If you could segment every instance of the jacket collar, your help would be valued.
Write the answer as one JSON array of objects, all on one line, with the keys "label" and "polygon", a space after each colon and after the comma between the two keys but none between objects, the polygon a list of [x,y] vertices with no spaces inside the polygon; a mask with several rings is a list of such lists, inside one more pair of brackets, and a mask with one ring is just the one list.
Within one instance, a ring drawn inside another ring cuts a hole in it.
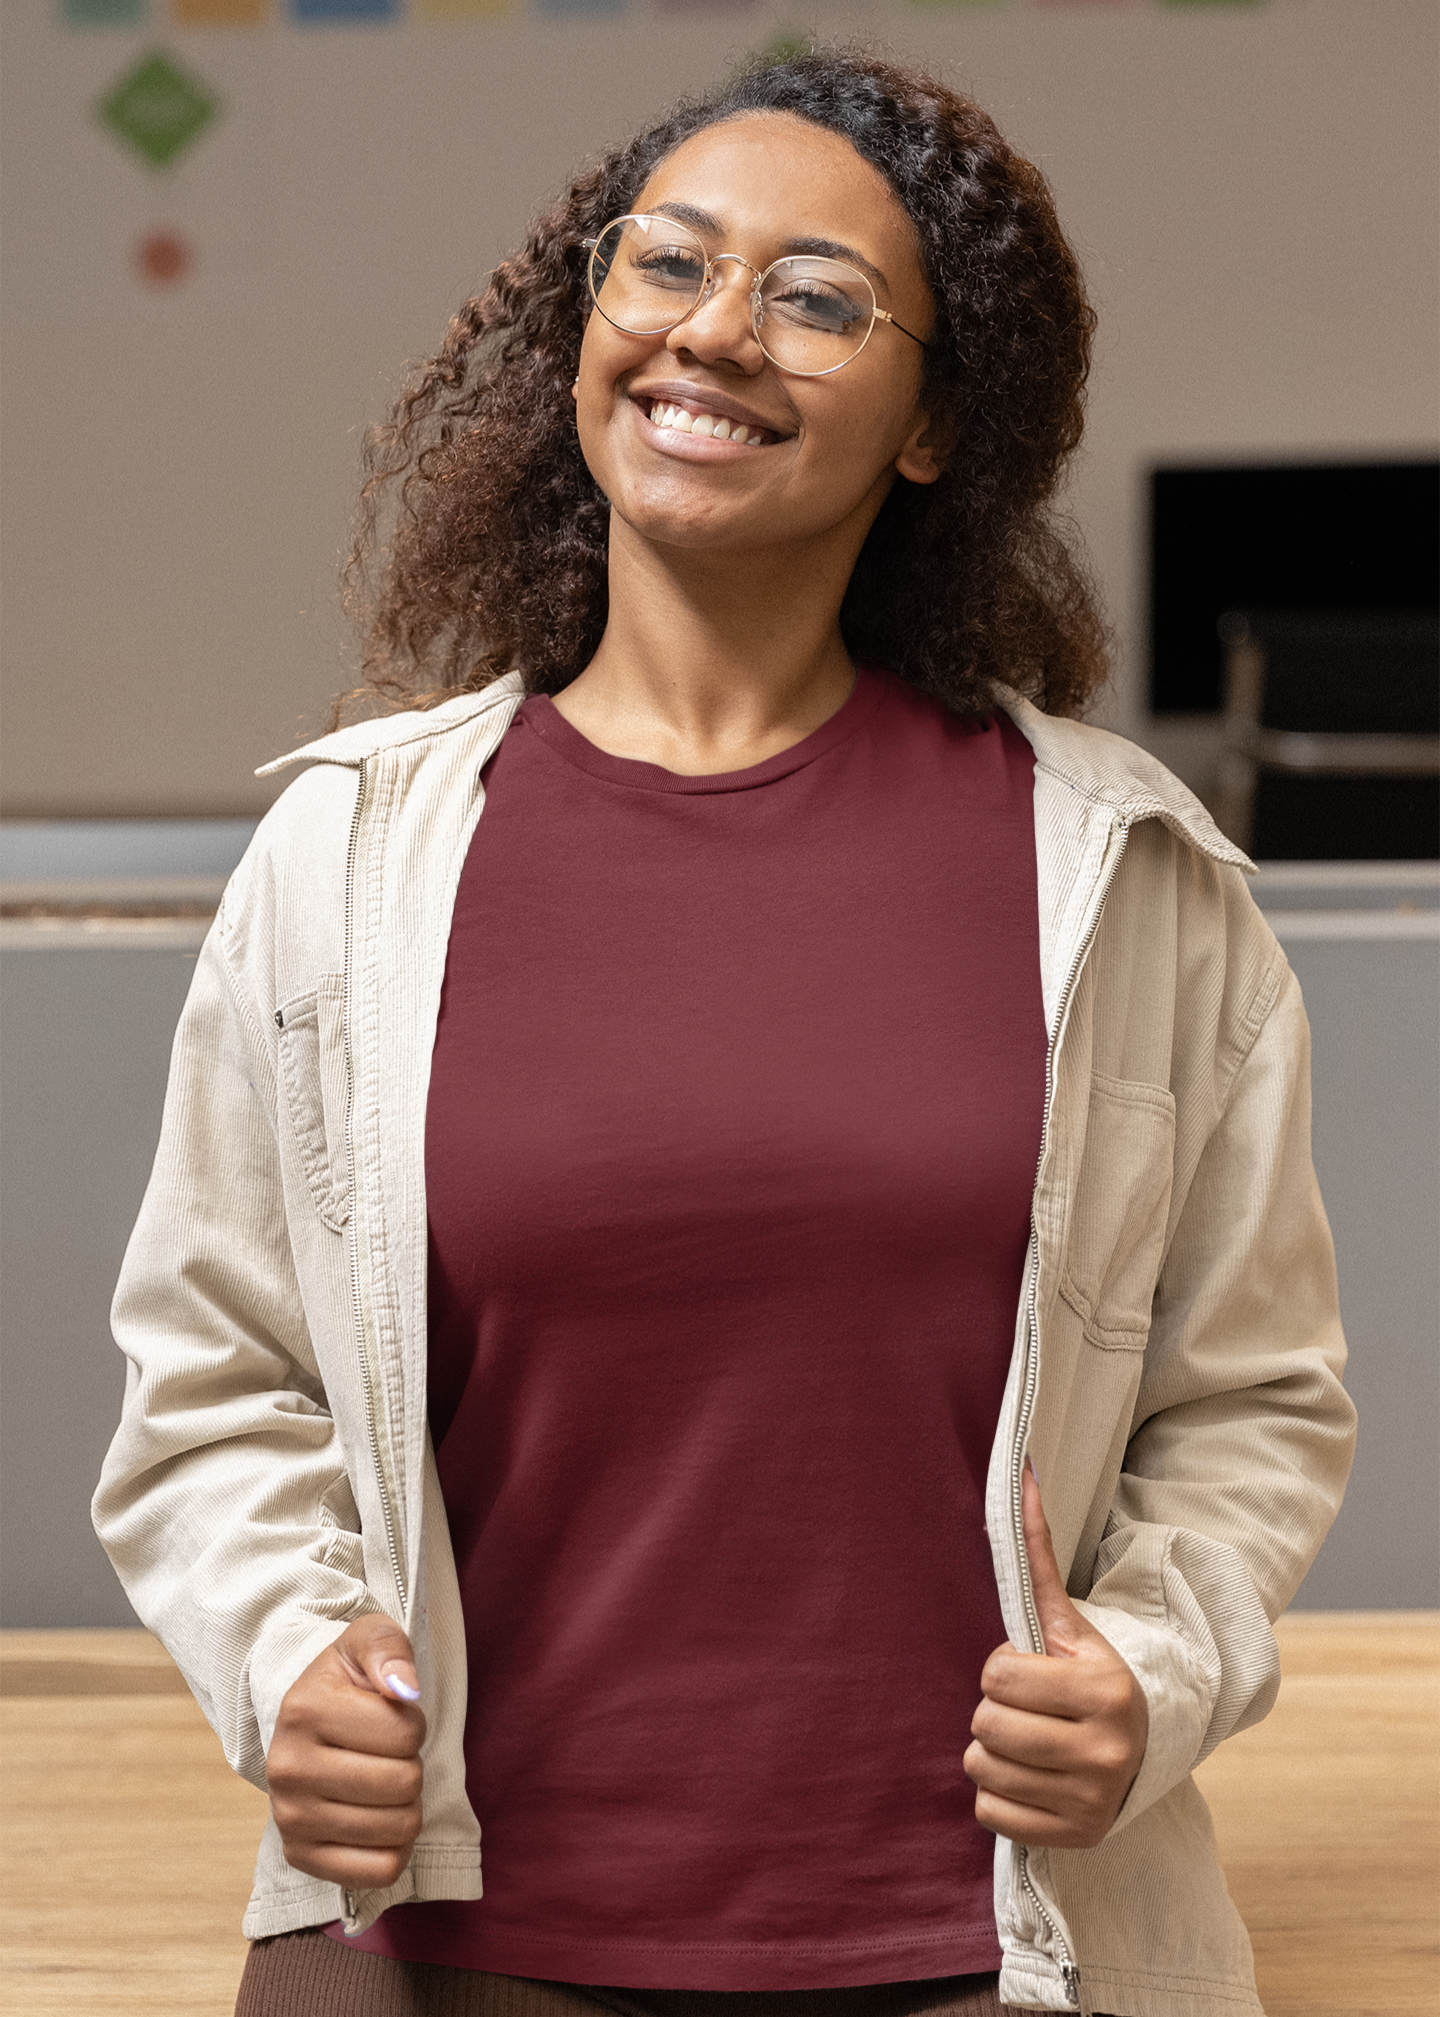
[{"label": "jacket collar", "polygon": [[1154,817],[1198,851],[1218,861],[1255,873],[1252,861],[1220,831],[1200,800],[1153,756],[1125,738],[1086,723],[1046,715],[1012,689],[997,685],[993,695],[1033,746],[1038,766],[1080,795],[1110,809],[1131,824]]},{"label": "jacket collar", "polygon": [[260,766],[255,775],[268,776],[300,762],[316,761],[352,767],[381,751],[415,743],[462,726],[498,707],[517,708],[525,693],[520,675],[511,672],[477,692],[464,693],[428,709],[407,709],[353,723]]},{"label": "jacket collar", "polygon": [[[1149,753],[1118,735],[1082,722],[1048,716],[1012,689],[996,685],[994,696],[1032,745],[1038,765],[1085,798],[1109,808],[1130,823],[1156,817],[1199,852],[1252,873],[1255,865],[1218,828],[1198,798]],[[405,710],[352,724],[261,766],[256,775],[268,776],[298,762],[317,761],[352,767],[380,751],[412,744],[464,725],[499,707],[517,708],[525,690],[520,675],[511,672],[480,691],[459,695],[428,710]]]}]

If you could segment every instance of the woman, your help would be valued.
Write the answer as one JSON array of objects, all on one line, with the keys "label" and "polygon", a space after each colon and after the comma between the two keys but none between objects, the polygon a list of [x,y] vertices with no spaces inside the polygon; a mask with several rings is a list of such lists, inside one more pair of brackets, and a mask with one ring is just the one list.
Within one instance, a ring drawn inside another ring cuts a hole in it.
[{"label": "woman", "polygon": [[1092,316],[1042,182],[975,106],[924,78],[842,50],[761,69],[677,113],[583,175],[458,320],[375,447],[370,506],[398,476],[402,501],[371,623],[370,677],[405,707],[316,743],[228,890],[182,1023],[157,1167],[116,1301],[132,1378],[96,1521],[140,1612],[172,1649],[240,1771],[270,1790],[241,2011],[991,2012],[1009,2006],[1202,2017],[1257,2007],[1245,1933],[1225,1893],[1191,1766],[1275,1697],[1273,1619],[1292,1594],[1337,1506],[1351,1446],[1330,1247],[1309,1163],[1306,1031],[1295,983],[1204,809],[1145,754],[1073,720],[1102,673],[1102,627],[1049,504],[1079,431]]}]

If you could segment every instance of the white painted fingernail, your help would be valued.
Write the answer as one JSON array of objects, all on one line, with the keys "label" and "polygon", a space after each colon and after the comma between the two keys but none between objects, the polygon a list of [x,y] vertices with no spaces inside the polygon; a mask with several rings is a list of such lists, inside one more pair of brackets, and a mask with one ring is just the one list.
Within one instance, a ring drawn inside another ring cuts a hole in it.
[{"label": "white painted fingernail", "polygon": [[382,1677],[386,1688],[397,1698],[407,1703],[419,1701],[420,1697],[419,1687],[413,1687],[394,1672],[387,1672]]}]

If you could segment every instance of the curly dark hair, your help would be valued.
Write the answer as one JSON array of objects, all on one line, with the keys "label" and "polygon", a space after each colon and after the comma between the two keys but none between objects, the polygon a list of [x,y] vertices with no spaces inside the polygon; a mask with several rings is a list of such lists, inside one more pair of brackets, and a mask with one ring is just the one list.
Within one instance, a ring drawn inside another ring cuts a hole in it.
[{"label": "curly dark hair", "polygon": [[[865,541],[841,607],[842,636],[853,658],[884,665],[962,714],[985,711],[995,678],[1021,690],[1051,713],[1078,714],[1106,676],[1107,634],[1072,526],[1053,508],[1059,476],[1080,439],[1094,317],[1042,174],[1008,146],[982,108],[929,77],[851,47],[824,47],[752,68],[678,109],[583,172],[531,228],[524,246],[452,320],[438,355],[416,371],[386,422],[367,437],[360,515],[345,582],[364,634],[362,694],[420,707],[519,669],[529,692],[559,692],[590,662],[606,625],[609,506],[581,456],[570,397],[589,303],[583,241],[633,207],[657,163],[701,128],[751,111],[789,112],[843,137],[884,175],[912,220],[938,316],[926,357],[924,395],[944,438],[957,444],[932,486],[896,482]],[[378,528],[387,497],[394,509],[386,538]]]}]

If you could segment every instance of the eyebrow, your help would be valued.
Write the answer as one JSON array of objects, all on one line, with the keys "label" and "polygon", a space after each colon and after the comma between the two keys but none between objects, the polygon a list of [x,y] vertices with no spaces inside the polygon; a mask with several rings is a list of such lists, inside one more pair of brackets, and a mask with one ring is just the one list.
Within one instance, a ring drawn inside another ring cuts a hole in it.
[{"label": "eyebrow", "polygon": [[[825,257],[847,262],[861,270],[888,293],[888,282],[883,272],[854,248],[842,242],[818,237],[794,237],[786,241],[781,256]],[[664,202],[654,206],[653,213],[671,217],[703,235],[718,237],[724,233],[721,223],[712,213],[683,202]]]}]

